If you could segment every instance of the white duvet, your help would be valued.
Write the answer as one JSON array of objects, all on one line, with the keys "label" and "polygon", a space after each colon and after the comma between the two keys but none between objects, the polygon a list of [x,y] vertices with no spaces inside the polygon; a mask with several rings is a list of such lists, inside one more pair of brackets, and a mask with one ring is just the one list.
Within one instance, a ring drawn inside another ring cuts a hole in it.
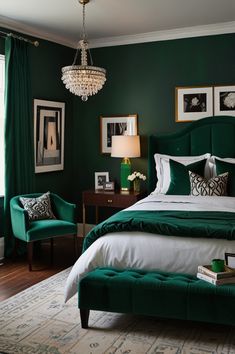
[{"label": "white duvet", "polygon": [[[79,281],[89,272],[98,267],[113,267],[121,269],[127,268],[153,270],[163,270],[171,272],[184,272],[190,274],[196,274],[198,265],[210,263],[213,258],[224,258],[224,252],[230,252],[235,253],[235,241],[230,241],[222,239],[214,239],[166,236],[140,232],[120,232],[105,235],[96,240],[80,257],[74,265],[67,279],[65,289],[65,301],[68,301],[72,296],[76,294]],[[183,196],[161,195],[151,195],[146,198],[138,202],[125,210],[180,210],[203,211],[218,211],[235,212],[235,198],[231,197],[205,197]]]}]

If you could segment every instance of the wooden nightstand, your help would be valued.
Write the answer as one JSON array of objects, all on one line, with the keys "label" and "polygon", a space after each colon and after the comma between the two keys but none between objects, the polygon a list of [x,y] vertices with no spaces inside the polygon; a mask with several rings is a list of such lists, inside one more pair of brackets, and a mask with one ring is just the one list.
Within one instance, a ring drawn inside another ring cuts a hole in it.
[{"label": "wooden nightstand", "polygon": [[95,206],[96,212],[96,225],[99,219],[98,210],[99,207],[109,207],[123,209],[128,207],[146,196],[146,192],[135,192],[131,191],[127,192],[115,191],[108,191],[88,190],[83,192],[83,238],[85,235],[86,213],[86,206]]}]

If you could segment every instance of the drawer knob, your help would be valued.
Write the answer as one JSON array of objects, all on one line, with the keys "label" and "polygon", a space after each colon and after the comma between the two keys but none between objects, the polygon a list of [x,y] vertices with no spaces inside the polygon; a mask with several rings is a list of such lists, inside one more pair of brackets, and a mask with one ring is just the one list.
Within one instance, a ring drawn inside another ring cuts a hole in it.
[{"label": "drawer knob", "polygon": [[112,203],[114,201],[112,199],[108,199],[107,201],[108,203]]}]

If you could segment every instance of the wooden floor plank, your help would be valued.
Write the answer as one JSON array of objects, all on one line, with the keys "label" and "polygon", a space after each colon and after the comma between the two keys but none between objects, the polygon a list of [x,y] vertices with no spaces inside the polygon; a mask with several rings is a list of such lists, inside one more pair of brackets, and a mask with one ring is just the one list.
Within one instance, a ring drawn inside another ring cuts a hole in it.
[{"label": "wooden floor plank", "polygon": [[[61,237],[56,239],[54,245],[54,263],[52,268],[49,263],[50,255],[50,248],[48,243],[41,244],[41,246],[37,252],[35,252],[33,260],[33,271],[29,273],[28,267],[27,256],[16,257],[14,260],[10,259],[5,259],[0,267],[0,301],[4,300],[53,275],[74,264],[75,260],[74,253],[74,243],[72,237]],[[81,242],[79,244],[79,254],[81,251]],[[81,237],[77,239],[81,241]]]}]

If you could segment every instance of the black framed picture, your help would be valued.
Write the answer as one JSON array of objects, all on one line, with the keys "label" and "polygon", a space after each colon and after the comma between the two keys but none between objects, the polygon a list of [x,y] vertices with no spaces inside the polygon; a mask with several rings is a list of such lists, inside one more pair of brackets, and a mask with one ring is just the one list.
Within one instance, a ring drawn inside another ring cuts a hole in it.
[{"label": "black framed picture", "polygon": [[65,113],[65,103],[34,99],[34,145],[35,167],[35,173],[49,172],[53,171],[64,170],[64,135]]},{"label": "black framed picture", "polygon": [[100,129],[101,149],[101,153],[111,153],[111,150],[112,136],[117,135],[137,135],[137,115],[136,114],[132,115],[107,117],[100,116]]},{"label": "black framed picture", "polygon": [[105,183],[108,182],[109,182],[109,172],[95,172],[95,189],[98,190],[103,190],[104,188]]},{"label": "black framed picture", "polygon": [[213,115],[213,87],[176,87],[175,92],[175,116],[176,122],[183,122],[192,121],[207,117]]},{"label": "black framed picture", "polygon": [[217,115],[228,115],[235,116],[235,85],[230,85],[232,86],[215,86],[214,89],[214,114]]}]

